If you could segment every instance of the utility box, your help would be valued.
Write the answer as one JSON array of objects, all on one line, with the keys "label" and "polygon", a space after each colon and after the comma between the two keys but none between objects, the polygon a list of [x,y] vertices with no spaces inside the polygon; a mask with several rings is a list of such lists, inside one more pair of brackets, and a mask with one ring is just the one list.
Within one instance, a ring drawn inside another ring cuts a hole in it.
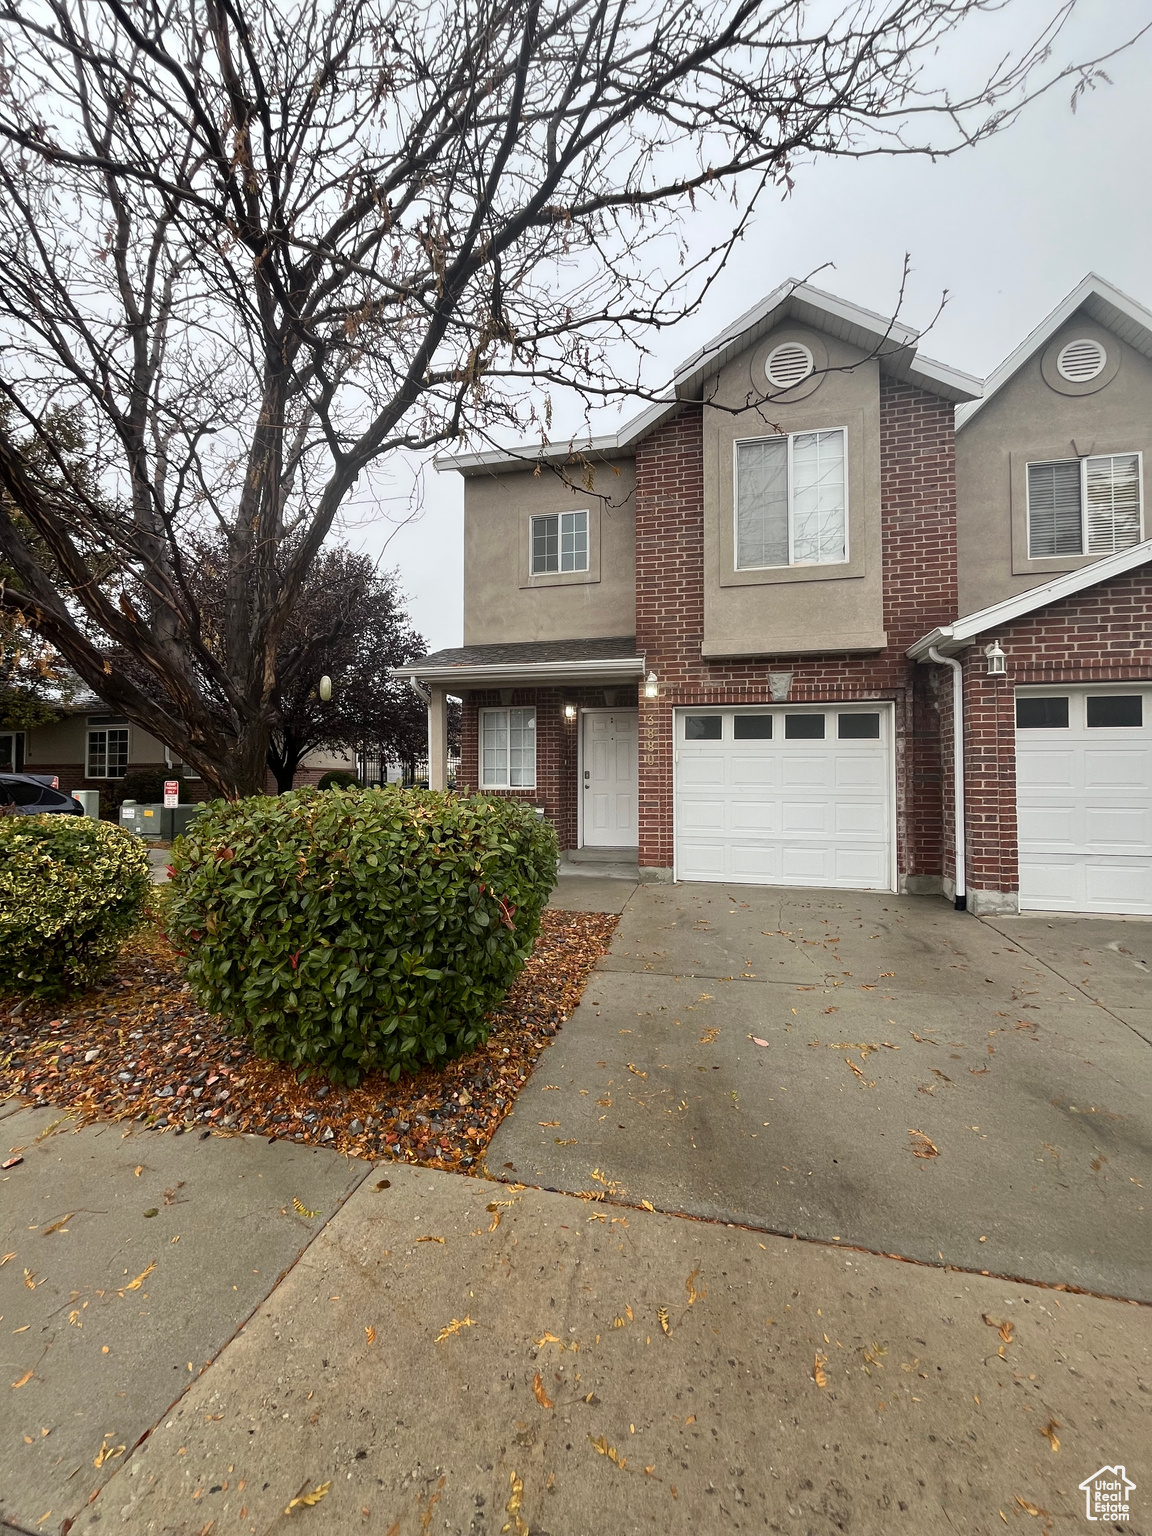
[{"label": "utility box", "polygon": [[166,807],[160,803],[140,803],[125,800],[120,811],[120,823],[122,827],[147,840],[170,841],[183,834],[191,823],[205,808],[203,803],[179,805],[175,807]]},{"label": "utility box", "polygon": [[78,790],[68,792],[83,806],[85,816],[91,819],[100,820],[100,791],[92,789]]}]

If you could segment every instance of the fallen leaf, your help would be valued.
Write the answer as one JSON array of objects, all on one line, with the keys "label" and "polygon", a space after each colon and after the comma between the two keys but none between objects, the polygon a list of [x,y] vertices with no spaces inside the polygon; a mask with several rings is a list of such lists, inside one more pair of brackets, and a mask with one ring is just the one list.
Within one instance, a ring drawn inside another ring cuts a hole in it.
[{"label": "fallen leaf", "polygon": [[144,1280],[156,1269],[156,1262],[153,1261],[133,1280],[124,1287],[124,1291],[134,1291],[139,1290]]},{"label": "fallen leaf", "polygon": [[709,1027],[702,1035],[700,1039],[700,1045],[712,1044],[718,1037],[720,1030],[718,1027]]},{"label": "fallen leaf", "polygon": [[750,1034],[749,1034],[748,1039],[752,1041],[757,1046],[763,1048],[767,1048],[770,1043],[765,1040]]},{"label": "fallen leaf", "polygon": [[9,1261],[17,1256],[16,1250],[0,1256],[0,1268]]},{"label": "fallen leaf", "polygon": [[440,1331],[436,1338],[435,1342],[441,1342],[458,1333],[465,1327],[475,1326],[475,1321],[466,1315],[465,1319],[454,1319]]},{"label": "fallen leaf", "polygon": [[63,1229],[72,1218],[75,1213],[68,1213],[43,1229],[41,1236],[46,1236]]},{"label": "fallen leaf", "polygon": [[553,1128],[557,1127],[562,1123],[558,1120],[552,1120],[548,1121],[542,1121],[537,1123],[544,1128]]},{"label": "fallen leaf", "polygon": [[1061,1426],[1056,1420],[1050,1419],[1046,1425],[1040,1431],[1041,1435],[1047,1439],[1053,1453],[1057,1453],[1060,1448],[1060,1441],[1055,1432]]},{"label": "fallen leaf", "polygon": [[535,1340],[536,1348],[541,1348],[548,1343],[561,1343],[560,1339],[555,1335],[550,1332],[546,1332],[540,1339]]},{"label": "fallen leaf", "polygon": [[1032,1516],[1038,1517],[1044,1512],[1038,1507],[1018,1495],[1014,1498],[1019,1506]]},{"label": "fallen leaf", "polygon": [[35,1281],[35,1272],[25,1268],[23,1273],[24,1277],[23,1283],[27,1289],[34,1290],[39,1282]]},{"label": "fallen leaf", "polygon": [[293,1197],[292,1204],[297,1213],[306,1218],[315,1218],[320,1212],[305,1207],[297,1197]]},{"label": "fallen leaf", "polygon": [[908,1133],[913,1139],[910,1149],[916,1157],[926,1159],[934,1158],[939,1155],[937,1147],[923,1132],[910,1128]]},{"label": "fallen leaf", "polygon": [[24,1386],[27,1382],[33,1378],[34,1371],[31,1367],[21,1378],[11,1384],[11,1389],[15,1390]]},{"label": "fallen leaf", "polygon": [[670,1337],[671,1331],[669,1321],[669,1315],[667,1307],[658,1307],[657,1312],[658,1322],[664,1334]]},{"label": "fallen leaf", "polygon": [[325,1497],[332,1487],[332,1481],[329,1480],[310,1491],[293,1498],[285,1508],[284,1513],[288,1514],[296,1507],[313,1507]]},{"label": "fallen leaf", "polygon": [[504,1509],[512,1518],[502,1526],[502,1533],[512,1532],[514,1536],[529,1536],[529,1528],[520,1513],[523,1497],[523,1481],[514,1470],[510,1472],[510,1495]]},{"label": "fallen leaf", "polygon": [[697,1290],[694,1283],[701,1271],[698,1267],[686,1278],[685,1287],[688,1299],[688,1305],[692,1306],[697,1299],[704,1300],[707,1295],[707,1288]]},{"label": "fallen leaf", "polygon": [[445,1246],[446,1240],[441,1236],[421,1236],[416,1239],[416,1243],[434,1242]]},{"label": "fallen leaf", "polygon": [[376,1339],[376,1331],[374,1325],[367,1325],[365,1328],[366,1338],[368,1344],[373,1344]]},{"label": "fallen leaf", "polygon": [[649,1201],[645,1199],[640,1202],[642,1208],[646,1210],[654,1213],[655,1209],[654,1205]]},{"label": "fallen leaf", "polygon": [[103,1466],[105,1462],[118,1457],[126,1451],[126,1445],[113,1446],[105,1442],[93,1461],[94,1467],[99,1468]]},{"label": "fallen leaf", "polygon": [[533,1391],[536,1398],[540,1405],[546,1409],[552,1409],[554,1404],[547,1395],[541,1375],[536,1372],[533,1382]]},{"label": "fallen leaf", "polygon": [[827,1375],[823,1368],[827,1361],[827,1357],[819,1353],[815,1355],[813,1370],[813,1379],[816,1385],[820,1388],[825,1388],[827,1385]]},{"label": "fallen leaf", "polygon": [[140,1177],[143,1171],[143,1165],[137,1165],[134,1170],[134,1176]]}]

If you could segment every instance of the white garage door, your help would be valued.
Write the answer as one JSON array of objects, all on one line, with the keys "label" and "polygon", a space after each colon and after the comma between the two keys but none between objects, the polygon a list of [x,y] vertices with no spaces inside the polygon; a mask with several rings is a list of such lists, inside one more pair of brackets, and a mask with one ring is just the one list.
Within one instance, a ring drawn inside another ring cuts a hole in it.
[{"label": "white garage door", "polygon": [[676,717],[675,810],[676,874],[678,879],[861,889],[893,890],[893,779],[890,705],[678,710]]},{"label": "white garage door", "polygon": [[1102,689],[1072,688],[1018,692],[1016,699],[1017,792],[1021,906],[1026,909],[1152,914],[1152,688],[1129,684]]}]

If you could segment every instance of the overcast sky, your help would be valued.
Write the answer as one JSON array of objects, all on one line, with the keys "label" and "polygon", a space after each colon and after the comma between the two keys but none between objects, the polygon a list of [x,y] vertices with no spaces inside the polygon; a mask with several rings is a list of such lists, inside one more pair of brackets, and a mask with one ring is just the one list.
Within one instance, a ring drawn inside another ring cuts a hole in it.
[{"label": "overcast sky", "polygon": [[[895,305],[905,252],[913,265],[902,317],[913,326],[927,325],[946,289],[948,306],[922,345],[926,354],[984,378],[1088,271],[1094,271],[1152,308],[1152,36],[1107,67],[1113,83],[1102,84],[1071,111],[1067,87],[1034,105],[1013,128],[973,150],[937,164],[921,159],[822,162],[801,169],[789,199],[766,204],[700,314],[663,339],[648,382],[662,383],[676,364],[788,276],[803,277],[821,267],[815,285],[884,314]],[[347,529],[348,541],[375,553],[388,543],[384,562],[399,568],[415,622],[433,649],[462,643],[462,480],[427,469],[423,515],[397,532],[385,518],[371,518]],[[1082,0],[1077,26],[1060,48],[1060,58],[1088,56],[1149,20],[1149,0]],[[1014,15],[1017,27],[1049,10],[1046,0],[1024,0]],[[596,430],[617,431],[620,417],[615,411]]]}]

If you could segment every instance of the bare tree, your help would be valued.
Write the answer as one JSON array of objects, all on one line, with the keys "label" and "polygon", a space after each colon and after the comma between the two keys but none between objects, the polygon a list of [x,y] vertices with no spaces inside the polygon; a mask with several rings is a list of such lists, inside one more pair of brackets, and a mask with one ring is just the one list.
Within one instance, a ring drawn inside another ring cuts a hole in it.
[{"label": "bare tree", "polygon": [[[636,390],[643,333],[672,323],[700,300],[731,242],[692,259],[684,221],[699,196],[731,196],[734,238],[765,186],[784,186],[809,156],[951,152],[1002,127],[1034,91],[1068,75],[1082,89],[1094,68],[1056,69],[1050,50],[1071,5],[1060,5],[1041,37],[970,84],[940,78],[942,44],[992,0],[779,0],[434,0],[423,7],[368,0],[0,0],[0,389],[12,407],[0,427],[0,557],[12,574],[0,602],[21,613],[107,703],[161,738],[228,796],[262,786],[286,625],[343,500],[390,452],[420,450],[506,425],[548,427],[548,390],[574,387],[591,406]],[[228,551],[221,632],[211,634],[186,563],[193,536],[220,538]],[[49,412],[76,412],[88,447],[84,476],[61,455],[28,453]],[[51,559],[36,558],[21,528],[31,528]]]}]

